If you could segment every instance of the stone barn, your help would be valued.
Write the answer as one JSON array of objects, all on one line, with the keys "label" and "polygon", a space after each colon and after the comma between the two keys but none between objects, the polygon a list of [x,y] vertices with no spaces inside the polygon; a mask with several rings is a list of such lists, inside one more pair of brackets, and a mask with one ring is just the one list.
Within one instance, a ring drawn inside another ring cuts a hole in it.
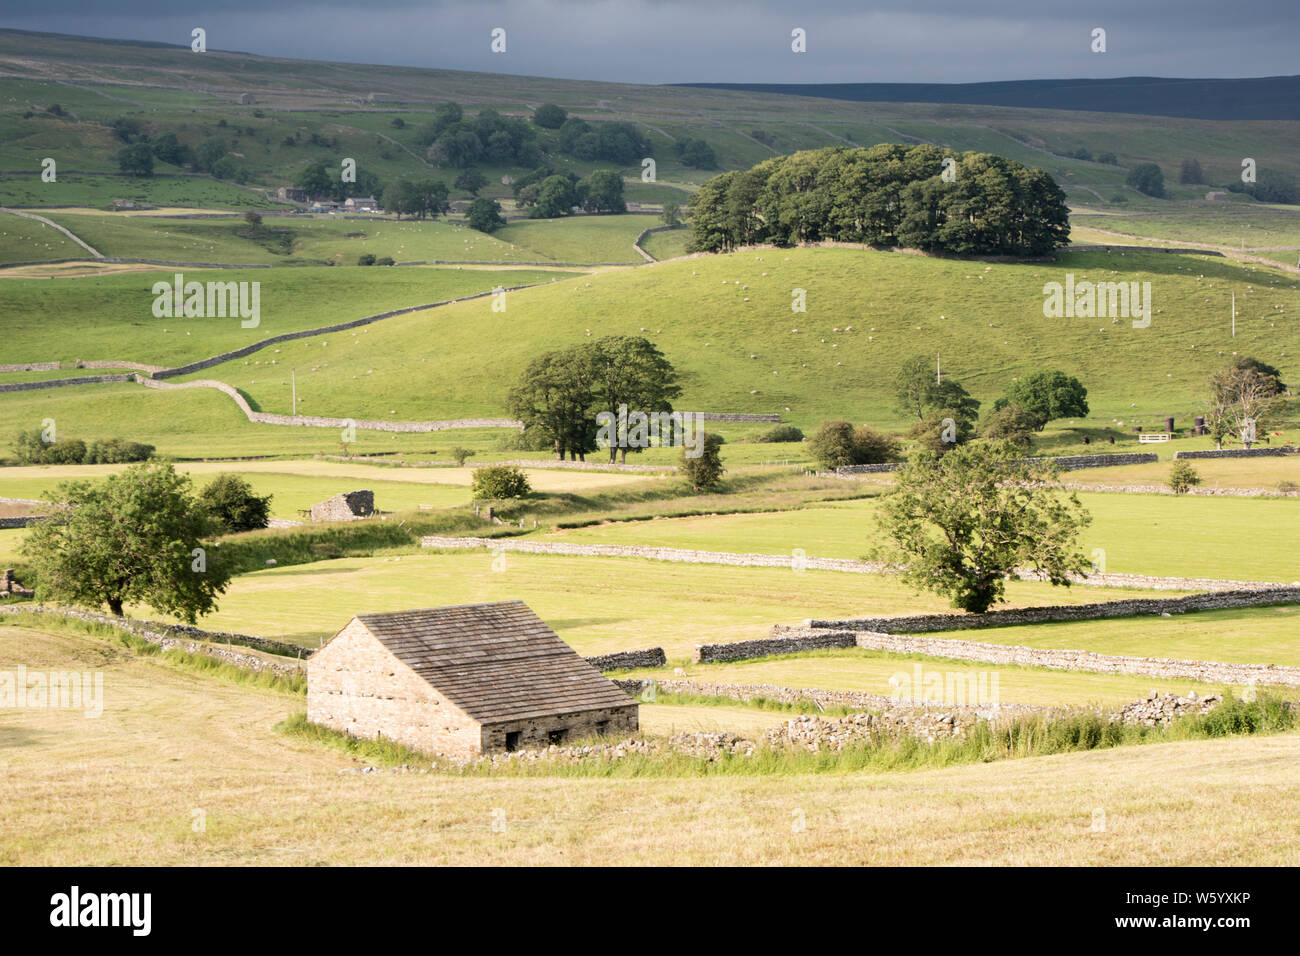
[{"label": "stone barn", "polygon": [[309,658],[307,666],[307,720],[364,739],[387,738],[424,752],[463,757],[544,746],[595,734],[632,732],[638,728],[638,703],[567,646],[522,600],[359,615]]},{"label": "stone barn", "polygon": [[358,490],[352,492],[337,494],[323,502],[311,506],[310,516],[313,521],[336,521],[355,520],[375,514],[374,497],[373,492],[368,490]]}]

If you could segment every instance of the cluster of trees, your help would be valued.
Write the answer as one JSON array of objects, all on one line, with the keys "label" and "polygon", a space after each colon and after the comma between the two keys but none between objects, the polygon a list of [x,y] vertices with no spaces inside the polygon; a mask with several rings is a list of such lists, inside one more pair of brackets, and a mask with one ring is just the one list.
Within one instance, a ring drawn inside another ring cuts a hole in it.
[{"label": "cluster of trees", "polygon": [[461,106],[453,101],[439,105],[429,123],[418,132],[418,142],[427,148],[429,158],[441,165],[462,169],[484,163],[497,166],[535,166],[540,162],[541,154],[536,144],[536,131],[525,121],[503,116],[494,109],[482,109],[473,120],[466,117]]},{"label": "cluster of trees", "polygon": [[1118,165],[1117,155],[1112,152],[1103,152],[1096,155],[1095,157],[1089,149],[1085,147],[1080,147],[1076,149],[1062,154],[1068,157],[1086,161],[1094,161],[1100,163],[1112,165]]},{"label": "cluster of trees", "polygon": [[712,146],[703,139],[685,137],[678,140],[675,147],[679,158],[684,165],[691,167],[703,169],[714,169],[719,166]]},{"label": "cluster of trees", "polygon": [[[676,372],[662,352],[646,338],[629,336],[607,336],[588,343],[545,353],[532,360],[508,395],[509,413],[524,424],[525,439],[529,447],[553,449],[558,459],[584,459],[586,454],[597,450],[597,415],[602,412],[616,413],[621,405],[644,412],[672,412],[672,400],[680,395]],[[609,445],[610,462],[620,450],[625,461],[628,448]]]},{"label": "cluster of trees", "polygon": [[1273,168],[1259,173],[1256,183],[1242,183],[1238,178],[1225,187],[1230,191],[1246,194],[1260,202],[1295,204],[1300,203],[1300,186],[1294,178]]},{"label": "cluster of trees", "polygon": [[138,462],[152,457],[156,446],[113,438],[88,442],[78,439],[63,438],[52,442],[44,442],[40,431],[19,431],[12,446],[19,464],[96,464]]},{"label": "cluster of trees", "polygon": [[555,218],[569,214],[575,206],[593,213],[621,213],[626,211],[623,179],[616,170],[596,170],[583,180],[572,172],[554,173],[550,167],[542,166],[518,179],[511,185],[517,202],[520,207],[529,209],[531,218]]},{"label": "cluster of trees", "polygon": [[[130,117],[117,117],[109,125],[116,137],[126,145],[116,154],[120,172],[135,176],[148,177],[153,175],[155,160],[175,166],[192,165],[194,169],[211,174],[215,178],[243,183],[249,182],[252,176],[243,164],[238,163],[224,140],[215,136],[207,137],[194,148],[181,141],[175,132],[166,130],[152,136],[140,120]],[[252,128],[232,127],[234,135],[255,135],[256,131]],[[228,125],[223,118],[217,125],[224,128]]]},{"label": "cluster of trees", "polygon": [[1165,183],[1163,172],[1156,163],[1140,163],[1130,168],[1126,177],[1126,184],[1137,191],[1154,198],[1166,198]]},{"label": "cluster of trees", "polygon": [[[1068,242],[1068,212],[1063,191],[1047,173],[992,154],[955,153],[932,146],[884,144],[865,149],[835,147],[801,152],[768,160],[748,170],[727,172],[710,180],[691,198],[693,251],[726,251],[744,245],[769,242],[780,246],[830,240],[958,254],[1043,255]],[[951,159],[952,181],[943,179],[944,159]]]},{"label": "cluster of trees", "polygon": [[435,218],[449,210],[449,190],[446,184],[440,180],[430,178],[417,180],[402,179],[383,188],[379,197],[384,210],[400,217],[406,215],[419,219]]},{"label": "cluster of trees", "polygon": [[322,162],[318,161],[307,165],[296,176],[294,185],[305,191],[310,199],[340,202],[350,197],[381,196],[383,189],[379,177],[369,170],[362,168],[356,170],[355,182],[342,181],[341,168],[333,169]]},{"label": "cluster of trees", "polygon": [[576,117],[568,117],[560,127],[557,133],[559,151],[583,161],[607,161],[623,166],[639,163],[641,159],[652,155],[652,144],[633,123],[618,121],[591,123]]},{"label": "cluster of trees", "polygon": [[[894,381],[894,391],[898,410],[915,421],[905,436],[917,443],[921,449],[941,457],[977,437],[1004,442],[1023,454],[1031,448],[1034,435],[1055,419],[1088,416],[1087,390],[1078,379],[1057,370],[1041,371],[1013,381],[989,413],[980,419],[981,402],[972,397],[963,385],[951,377],[940,380],[930,358],[917,355],[903,363]],[[900,461],[904,457],[898,438],[842,421],[824,422],[810,441],[809,450],[821,468]]]},{"label": "cluster of trees", "polygon": [[1205,409],[1206,426],[1217,447],[1221,448],[1224,441],[1235,437],[1246,448],[1251,447],[1268,428],[1272,426],[1277,415],[1284,408],[1288,389],[1276,367],[1249,356],[1238,356],[1232,363],[1211,375]]}]

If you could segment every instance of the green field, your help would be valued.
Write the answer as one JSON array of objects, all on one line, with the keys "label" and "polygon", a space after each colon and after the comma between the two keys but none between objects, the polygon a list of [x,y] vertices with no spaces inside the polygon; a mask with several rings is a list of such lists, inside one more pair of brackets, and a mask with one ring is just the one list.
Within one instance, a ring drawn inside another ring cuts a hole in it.
[{"label": "green field", "polygon": [[644,250],[658,260],[664,260],[678,257],[687,254],[686,246],[690,236],[690,230],[686,228],[675,229],[675,230],[653,233],[649,235],[642,241],[641,245]]},{"label": "green field", "polygon": [[[265,198],[261,191],[201,176],[156,177],[144,179],[112,173],[116,163],[107,160],[96,163],[99,173],[59,173],[56,183],[43,183],[40,178],[40,159],[52,151],[53,143],[43,139],[44,147],[32,147],[25,160],[33,170],[30,176],[0,176],[0,204],[16,207],[40,208],[58,206],[109,208],[114,199],[123,199],[159,207],[190,206],[209,208],[267,210],[281,205]],[[78,144],[70,146],[70,150],[81,151]]]},{"label": "green field", "polygon": [[36,261],[57,259],[86,255],[85,250],[59,231],[41,222],[7,213],[0,213],[0,262]]},{"label": "green field", "polygon": [[[290,232],[292,239],[288,252],[238,235],[248,229],[242,218],[178,218],[50,210],[49,217],[78,235],[105,256],[242,265],[329,264],[354,267],[360,255],[388,256],[399,262],[581,263],[585,264],[630,263],[641,261],[631,246],[640,231],[657,220],[644,215],[582,216],[550,221],[516,221],[490,235],[469,228],[459,221],[438,220],[430,221],[318,216],[277,216],[264,219],[264,228]],[[17,246],[10,255],[10,262],[36,259]]]},{"label": "green field", "polygon": [[[633,559],[539,556],[506,553],[503,564],[486,550],[473,552],[391,554],[385,557],[337,559],[299,566],[275,568],[237,577],[221,600],[219,611],[200,620],[201,626],[281,638],[313,647],[336,632],[356,613],[517,599],[525,600],[567,642],[586,655],[660,645],[674,661],[689,657],[694,644],[765,637],[773,624],[795,623],[807,617],[843,617],[947,610],[945,600],[913,593],[895,579],[812,571],[797,573],[784,569],[676,565]],[[1010,582],[1007,595],[1012,604],[1077,603],[1133,596],[1127,591],[1083,588],[1057,589],[1034,582]],[[136,616],[157,617],[146,609],[133,609]]]},{"label": "green field", "polygon": [[[19,280],[4,285],[6,358],[14,362],[97,360],[125,360],[168,366],[204,358],[284,333],[357,319],[383,311],[490,291],[496,287],[548,282],[564,273],[512,270],[489,272],[452,267],[407,269],[314,267],[294,269],[184,270],[185,282],[260,282],[260,324],[255,328],[243,328],[239,317],[157,318],[153,313],[155,282],[174,283],[173,271],[134,272],[98,277],[35,281]],[[335,352],[369,353],[374,349],[360,347],[373,340],[378,327],[368,326],[311,340],[313,366],[332,359],[325,343],[331,339]],[[247,358],[251,368],[284,365],[275,347]],[[429,414],[427,402],[422,418],[443,417]],[[220,370],[205,377],[221,377]]]},{"label": "green field", "polygon": [[633,247],[634,240],[642,230],[657,223],[657,218],[643,215],[577,217],[557,220],[514,221],[493,234],[494,239],[536,252],[544,261],[551,260],[563,263],[595,264],[608,263],[638,263],[642,260]]},{"label": "green field", "polygon": [[1294,266],[1300,249],[1300,209],[1288,206],[1271,206],[1266,204],[1201,201],[1190,203],[1168,203],[1169,209],[1126,214],[1125,210],[1112,206],[1104,212],[1093,210],[1075,210],[1071,216],[1072,224],[1142,237],[1218,245],[1245,252],[1291,250],[1295,253],[1281,259]]},{"label": "green field", "polygon": [[[1081,550],[1109,572],[1287,582],[1300,580],[1300,557],[1293,546],[1300,534],[1300,500],[1284,499],[1186,497],[1079,492],[1080,501],[1094,518],[1081,537]],[[790,554],[795,547],[818,557],[862,558],[873,542],[875,501],[867,499],[774,514],[747,514],[614,524],[559,532],[546,536],[565,541],[692,548],[704,550]],[[1100,549],[1105,555],[1092,555],[1093,549]]]}]

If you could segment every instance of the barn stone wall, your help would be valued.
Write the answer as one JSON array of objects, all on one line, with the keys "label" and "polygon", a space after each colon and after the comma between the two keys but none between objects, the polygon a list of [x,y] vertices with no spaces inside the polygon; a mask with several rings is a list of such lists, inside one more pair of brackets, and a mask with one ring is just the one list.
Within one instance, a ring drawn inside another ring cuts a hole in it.
[{"label": "barn stone wall", "polygon": [[364,739],[389,739],[425,753],[470,758],[479,754],[482,746],[482,726],[445,698],[392,654],[356,618],[328,644],[307,661],[307,720]]},{"label": "barn stone wall", "polygon": [[535,718],[482,726],[481,748],[484,753],[507,751],[507,733],[519,733],[519,738],[514,749],[539,749],[553,744],[561,745],[573,740],[607,734],[620,734],[635,733],[638,728],[638,704],[630,699],[628,705],[568,713],[550,714]]}]

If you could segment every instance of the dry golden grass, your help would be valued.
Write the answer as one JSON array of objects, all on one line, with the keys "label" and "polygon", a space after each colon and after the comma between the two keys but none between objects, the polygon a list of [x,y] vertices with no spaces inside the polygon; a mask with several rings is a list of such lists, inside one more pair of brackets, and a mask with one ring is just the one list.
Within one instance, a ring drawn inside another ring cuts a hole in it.
[{"label": "dry golden grass", "polygon": [[[272,726],[301,704],[295,696],[220,681],[131,655],[98,638],[0,627],[0,669],[95,667],[105,671],[105,711],[98,721],[61,711],[0,711],[0,864],[678,864],[1285,864],[1300,864],[1300,735],[1155,745],[902,774],[650,779],[465,779],[415,773],[340,774],[355,762],[342,754],[273,732]],[[1098,809],[1105,814],[1105,832],[1090,829]]]}]

